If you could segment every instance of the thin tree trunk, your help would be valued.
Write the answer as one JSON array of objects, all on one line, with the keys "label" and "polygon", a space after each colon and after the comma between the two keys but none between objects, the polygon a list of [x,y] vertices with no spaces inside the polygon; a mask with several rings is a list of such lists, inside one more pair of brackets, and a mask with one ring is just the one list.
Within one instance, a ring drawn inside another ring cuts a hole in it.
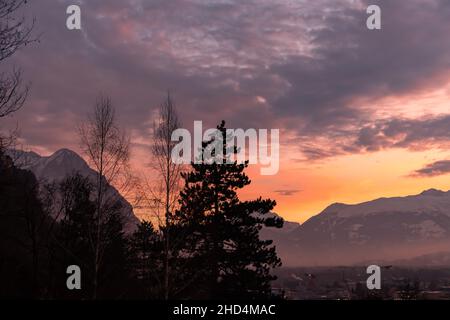
[{"label": "thin tree trunk", "polygon": [[[94,270],[93,293],[93,300],[97,299],[98,293],[98,281],[100,253],[100,239],[101,217],[101,211],[103,191],[102,177],[103,173],[103,157],[101,157],[100,164],[100,170],[98,174],[98,180],[97,203],[97,219],[95,247]],[[102,152],[103,154],[103,149]]]},{"label": "thin tree trunk", "polygon": [[[167,141],[166,160],[166,192],[165,215],[165,220],[166,225],[165,232],[165,261],[164,282],[165,290],[164,295],[165,300],[169,300],[169,279],[170,269],[169,262],[170,240],[169,234],[170,226],[170,200],[171,184],[170,157],[171,141],[168,131],[166,137]],[[168,120],[169,125],[171,120],[169,114]]]}]

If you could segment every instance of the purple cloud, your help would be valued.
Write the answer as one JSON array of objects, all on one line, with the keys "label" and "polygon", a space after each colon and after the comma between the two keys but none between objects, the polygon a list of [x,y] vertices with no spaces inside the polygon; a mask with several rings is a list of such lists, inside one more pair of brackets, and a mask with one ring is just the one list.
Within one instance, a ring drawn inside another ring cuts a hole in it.
[{"label": "purple cloud", "polygon": [[[171,89],[187,128],[195,120],[203,120],[206,126],[214,126],[223,118],[231,127],[285,128],[295,134],[307,159],[318,159],[339,154],[365,152],[392,147],[408,147],[425,140],[438,143],[447,141],[444,119],[410,121],[394,119],[380,121],[374,118],[374,111],[357,104],[359,98],[375,100],[386,95],[401,95],[415,90],[437,87],[437,81],[450,67],[450,42],[446,41],[449,30],[450,8],[445,0],[369,1],[381,5],[383,16],[383,29],[379,32],[368,31],[365,27],[367,1],[323,0],[305,3],[284,0],[216,1],[94,0],[81,2],[83,32],[69,31],[65,27],[67,1],[42,0],[32,3],[30,11],[37,18],[37,32],[42,33],[41,43],[22,50],[5,68],[19,64],[33,85],[29,100],[11,123],[19,122],[25,143],[55,149],[66,146],[76,148],[76,125],[90,109],[99,93],[110,95],[123,125],[140,137],[147,138],[151,112],[159,105],[167,89]],[[405,133],[407,138],[398,138]]]},{"label": "purple cloud", "polygon": [[437,161],[433,163],[431,163],[420,169],[413,172],[411,176],[418,177],[431,177],[448,174],[450,173],[450,160],[440,160],[442,161]]}]

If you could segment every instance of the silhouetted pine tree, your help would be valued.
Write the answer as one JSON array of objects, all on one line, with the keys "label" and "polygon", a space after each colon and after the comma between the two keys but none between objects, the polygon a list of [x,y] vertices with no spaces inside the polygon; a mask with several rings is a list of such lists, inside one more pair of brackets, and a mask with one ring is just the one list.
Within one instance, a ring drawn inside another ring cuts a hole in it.
[{"label": "silhouetted pine tree", "polygon": [[[269,199],[264,200],[260,198],[253,201],[240,201],[237,194],[238,190],[252,183],[244,171],[248,163],[217,164],[204,161],[202,164],[192,164],[192,171],[183,175],[185,186],[181,193],[180,208],[176,213],[178,227],[183,226],[182,232],[185,236],[184,247],[181,251],[180,257],[185,260],[189,259],[185,265],[185,272],[189,272],[192,285],[181,292],[181,296],[192,298],[235,298],[265,298],[270,296],[270,282],[276,278],[270,274],[271,269],[280,266],[281,262],[270,240],[264,241],[259,238],[259,232],[262,226],[281,227],[283,222],[278,218],[263,216],[272,210],[276,203]],[[224,121],[219,127],[223,144],[223,155],[227,152],[226,130]],[[203,152],[214,140],[203,142]],[[237,153],[236,147],[232,152]]]},{"label": "silhouetted pine tree", "polygon": [[143,220],[139,225],[137,229],[130,238],[129,242],[129,246],[132,258],[131,268],[134,273],[134,281],[135,287],[134,296],[139,298],[152,299],[164,299],[162,277],[164,266],[164,243],[160,233],[156,231],[151,223]]}]

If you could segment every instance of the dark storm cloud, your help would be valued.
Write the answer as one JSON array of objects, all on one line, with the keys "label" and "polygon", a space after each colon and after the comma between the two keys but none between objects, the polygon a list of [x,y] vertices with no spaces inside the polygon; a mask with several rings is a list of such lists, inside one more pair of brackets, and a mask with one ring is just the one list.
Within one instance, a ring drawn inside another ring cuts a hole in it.
[{"label": "dark storm cloud", "polygon": [[450,149],[450,115],[441,115],[443,116],[428,117],[413,119],[395,118],[375,121],[369,124],[364,125],[358,129],[334,133],[327,140],[310,144],[306,143],[302,150],[306,158],[302,160],[315,160],[329,158],[339,155],[373,152],[395,148],[401,148],[416,151],[421,151],[433,148],[444,150]]},{"label": "dark storm cloud", "polygon": [[356,145],[368,151],[376,151],[388,148],[399,148],[424,149],[432,147],[447,147],[450,142],[450,115],[431,118],[417,119],[393,119],[385,121],[380,121],[370,126],[364,127],[359,131]]},{"label": "dark storm cloud", "polygon": [[417,177],[417,176],[422,177],[429,177],[443,175],[450,173],[450,160],[441,160],[427,165],[423,168],[416,171],[412,174],[412,176]]},{"label": "dark storm cloud", "polygon": [[[74,1],[41,0],[33,3],[31,10],[37,18],[37,31],[42,32],[41,43],[21,51],[11,62],[23,67],[25,74],[34,84],[26,107],[18,115],[23,137],[28,143],[52,148],[75,145],[76,125],[91,107],[100,92],[110,95],[117,108],[122,124],[139,136],[146,137],[150,112],[164,99],[166,89],[171,89],[186,127],[190,126],[193,120],[203,120],[207,126],[213,126],[224,118],[232,127],[286,128],[307,143],[302,143],[305,156],[312,159],[390,147],[408,147],[409,140],[391,142],[385,137],[379,141],[378,135],[395,135],[392,131],[407,129],[402,121],[393,119],[381,123],[372,118],[375,106],[360,105],[358,101],[373,101],[386,95],[400,95],[437,86],[450,67],[450,41],[448,41],[450,9],[446,0],[374,1],[382,7],[383,31],[369,31],[365,27],[367,1],[324,0],[303,2],[283,0],[217,1],[103,0],[81,1],[83,32],[69,31],[65,28],[65,8]],[[429,141],[436,133],[443,141],[446,137],[440,130],[429,134]],[[420,141],[413,131],[409,129],[410,141]]]},{"label": "dark storm cloud", "polygon": [[446,1],[377,1],[382,9],[382,31],[371,31],[363,27],[367,16],[360,9],[351,8],[325,18],[325,27],[311,32],[312,43],[315,47],[312,56],[307,58],[300,56],[291,57],[286,63],[275,64],[271,69],[292,85],[286,94],[272,102],[280,113],[300,117],[304,123],[302,135],[315,135],[324,130],[342,126],[370,118],[370,111],[363,110],[356,100],[363,97],[365,101],[374,101],[378,98],[388,95],[401,95],[420,88],[437,86],[440,76],[447,75],[450,65],[450,43],[446,36],[450,31],[450,7]]}]

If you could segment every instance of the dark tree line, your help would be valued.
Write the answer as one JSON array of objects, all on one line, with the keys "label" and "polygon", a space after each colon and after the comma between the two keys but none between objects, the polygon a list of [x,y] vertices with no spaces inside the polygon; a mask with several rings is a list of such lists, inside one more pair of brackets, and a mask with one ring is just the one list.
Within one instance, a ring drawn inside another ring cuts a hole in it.
[{"label": "dark tree line", "polygon": [[[8,154],[13,137],[0,134],[0,297],[46,299],[190,299],[245,298],[257,299],[270,297],[271,269],[282,265],[271,242],[259,240],[259,230],[263,227],[281,227],[281,219],[264,217],[276,204],[270,200],[240,201],[236,192],[251,183],[244,171],[248,164],[194,164],[181,175],[182,168],[170,161],[172,147],[171,132],[180,126],[170,94],[160,111],[160,121],[155,127],[153,155],[161,183],[157,189],[145,190],[150,196],[151,208],[161,219],[154,225],[149,221],[143,221],[131,235],[126,233],[122,213],[124,203],[110,190],[110,186],[123,183],[126,189],[129,179],[125,178],[129,155],[129,140],[116,125],[114,110],[108,97],[99,99],[92,115],[80,129],[81,141],[87,158],[97,173],[95,178],[85,177],[76,172],[60,181],[49,183],[39,182],[32,172],[17,167]],[[34,23],[28,24],[18,13],[26,4],[27,0],[0,0],[0,63],[34,40],[31,34]],[[0,72],[0,120],[21,108],[26,100],[29,87],[23,84],[21,69],[15,69],[8,73]],[[67,269],[72,264],[81,268],[81,290],[69,290],[66,285]],[[218,128],[224,136],[226,128],[223,122]],[[206,148],[215,141],[205,141],[202,148]],[[184,187],[180,189],[180,176]]]},{"label": "dark tree line", "polygon": [[[166,299],[165,271],[167,267],[165,237],[168,231],[155,228],[150,222],[143,221],[133,234],[125,234],[120,202],[110,204],[103,220],[97,219],[97,209],[95,183],[77,173],[67,177],[61,182],[40,186],[31,172],[17,168],[8,156],[2,153],[0,164],[0,275],[2,279],[0,296],[53,299],[134,299]],[[183,174],[184,187],[180,193],[178,207],[172,216],[172,224],[164,226],[175,236],[171,244],[169,288],[168,299],[211,299],[224,298],[261,299],[271,297],[270,283],[274,278],[270,273],[271,269],[282,265],[270,241],[259,240],[259,231],[262,226],[281,227],[281,219],[264,217],[275,205],[274,201],[268,200],[240,201],[236,192],[251,182],[244,172],[248,164],[191,164],[190,170]],[[66,268],[70,265],[78,265],[82,271],[82,289],[70,291],[66,286]],[[95,241],[102,241],[102,263],[97,266]],[[225,134],[225,128],[223,122],[218,128]],[[101,236],[97,238],[93,230],[100,230]],[[205,141],[204,147],[213,142]]]},{"label": "dark tree line", "polygon": [[[41,187],[32,172],[16,168],[10,158],[2,153],[0,157],[0,273],[1,283],[0,296],[5,297],[38,298],[54,299],[59,298],[91,298],[94,274],[93,254],[90,231],[92,225],[96,223],[95,216],[95,203],[92,199],[93,187],[88,179],[77,174],[68,177],[61,182]],[[103,268],[100,272],[103,282],[101,297],[106,298],[115,298],[122,296],[122,290],[128,286],[126,277],[132,276],[127,269],[128,244],[124,234],[120,213],[120,206],[115,206],[110,212],[103,226],[105,254]],[[80,291],[69,291],[66,286],[66,270],[69,265],[78,265],[82,270],[83,285]]]}]

